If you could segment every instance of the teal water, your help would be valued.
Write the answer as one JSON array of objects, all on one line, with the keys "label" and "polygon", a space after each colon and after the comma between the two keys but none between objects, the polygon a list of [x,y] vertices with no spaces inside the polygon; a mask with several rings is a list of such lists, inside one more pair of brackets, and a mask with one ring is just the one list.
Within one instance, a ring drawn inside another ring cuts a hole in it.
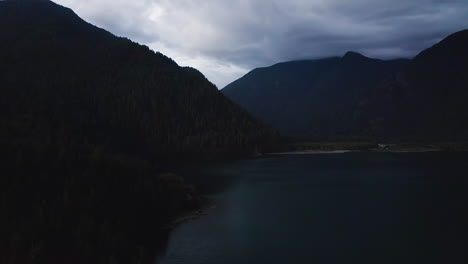
[{"label": "teal water", "polygon": [[217,207],[207,211],[206,215],[181,225],[171,233],[166,250],[158,262],[164,264],[211,264],[258,263],[262,264],[293,263],[468,263],[468,219],[466,215],[468,202],[468,155],[464,153],[344,153],[346,154],[270,156],[215,166],[204,171],[198,183],[203,188],[218,186],[210,195]]}]

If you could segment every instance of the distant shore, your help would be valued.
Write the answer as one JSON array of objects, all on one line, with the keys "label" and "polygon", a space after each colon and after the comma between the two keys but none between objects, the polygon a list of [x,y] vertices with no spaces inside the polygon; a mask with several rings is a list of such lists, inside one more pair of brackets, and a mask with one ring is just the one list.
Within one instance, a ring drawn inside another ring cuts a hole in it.
[{"label": "distant shore", "polygon": [[463,142],[459,143],[441,143],[423,144],[413,143],[391,144],[376,143],[364,142],[360,143],[350,142],[305,142],[301,143],[296,143],[288,145],[284,150],[268,153],[264,155],[294,155],[317,154],[340,154],[352,152],[359,152],[404,153],[412,153],[435,152],[446,151],[450,152],[453,151],[468,151],[468,143]]},{"label": "distant shore", "polygon": [[303,151],[296,151],[280,152],[270,153],[266,153],[266,155],[292,155],[311,154],[339,154],[351,152],[355,152],[352,150],[307,150]]},{"label": "distant shore", "polygon": [[411,149],[389,150],[372,149],[366,150],[331,150],[327,151],[323,150],[317,150],[299,151],[281,152],[269,153],[264,154],[266,155],[299,155],[326,154],[341,154],[353,152],[367,152],[388,153],[417,153],[430,152],[434,152],[445,151],[441,149],[424,149],[420,148],[422,149]]}]

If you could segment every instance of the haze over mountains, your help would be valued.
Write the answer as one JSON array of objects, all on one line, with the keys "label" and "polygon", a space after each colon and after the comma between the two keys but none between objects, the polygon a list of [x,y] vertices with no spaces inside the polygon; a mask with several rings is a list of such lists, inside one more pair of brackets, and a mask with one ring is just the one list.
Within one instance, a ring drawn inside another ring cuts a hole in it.
[{"label": "haze over mountains", "polygon": [[337,140],[380,138],[404,140],[453,140],[466,139],[468,135],[468,107],[463,103],[468,97],[468,55],[466,47],[468,46],[468,31],[465,30],[452,35],[433,47],[424,51],[412,60],[397,60],[387,61],[372,59],[350,51],[342,57],[308,61],[296,61],[277,64],[270,67],[255,69],[240,79],[225,87],[221,92],[245,108],[256,117],[271,124],[287,136],[302,139]]}]

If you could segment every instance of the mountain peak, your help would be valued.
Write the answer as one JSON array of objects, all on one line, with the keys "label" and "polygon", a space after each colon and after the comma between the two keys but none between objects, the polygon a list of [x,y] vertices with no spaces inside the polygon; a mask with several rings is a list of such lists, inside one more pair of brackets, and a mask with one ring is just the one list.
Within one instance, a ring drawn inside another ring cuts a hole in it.
[{"label": "mountain peak", "polygon": [[349,51],[341,58],[345,60],[354,59],[363,59],[368,58],[359,53],[351,51]]}]

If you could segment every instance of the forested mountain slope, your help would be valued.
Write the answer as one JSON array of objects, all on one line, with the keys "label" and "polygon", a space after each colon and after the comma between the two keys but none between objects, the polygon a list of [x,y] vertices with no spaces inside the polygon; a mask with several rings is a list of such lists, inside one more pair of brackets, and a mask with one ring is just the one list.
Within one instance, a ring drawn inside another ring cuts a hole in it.
[{"label": "forested mountain slope", "polygon": [[83,21],[70,10],[46,1],[2,1],[0,17],[2,30],[0,45],[1,115],[4,123],[2,132],[9,132],[8,139],[55,143],[70,142],[102,145],[120,151],[161,155],[176,154],[245,151],[269,137],[273,131],[255,120],[248,114],[221,95],[216,88],[198,72],[179,67],[175,62],[161,54],[123,38],[118,38]]},{"label": "forested mountain slope", "polygon": [[181,212],[200,206],[200,197],[194,188],[175,175],[162,173],[179,161],[246,154],[267,145],[278,136],[274,130],[251,117],[248,113],[226,98],[199,72],[193,69],[180,67],[168,57],[123,38],[119,38],[80,19],[73,11],[46,0],[0,0],[0,163],[2,171],[0,177],[0,263],[138,263],[144,260],[151,263],[160,238],[161,228]]}]

